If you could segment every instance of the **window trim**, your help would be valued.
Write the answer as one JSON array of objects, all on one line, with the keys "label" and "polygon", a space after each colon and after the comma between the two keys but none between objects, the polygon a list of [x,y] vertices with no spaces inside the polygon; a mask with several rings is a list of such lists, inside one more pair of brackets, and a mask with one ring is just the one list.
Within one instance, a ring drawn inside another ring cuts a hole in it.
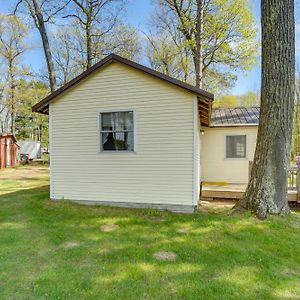
[{"label": "window trim", "polygon": [[[225,134],[224,143],[225,154],[224,159],[227,160],[248,160],[248,141],[247,143],[248,138],[248,134],[244,133],[236,133],[232,134]],[[245,157],[227,157],[227,137],[231,137],[232,136],[245,136]]]},{"label": "window trim", "polygon": [[[129,109],[131,108],[125,109],[117,109],[113,108],[115,109],[108,109],[102,110],[104,109],[97,110],[98,118],[97,117],[98,123],[97,129],[98,139],[98,153],[101,154],[105,153],[106,154],[119,153],[117,154],[125,153],[127,154],[132,153],[136,153],[136,114],[134,109]],[[102,113],[115,113],[118,112],[132,112],[133,114],[133,150],[110,150],[108,151],[102,150],[102,145],[101,116]]]}]

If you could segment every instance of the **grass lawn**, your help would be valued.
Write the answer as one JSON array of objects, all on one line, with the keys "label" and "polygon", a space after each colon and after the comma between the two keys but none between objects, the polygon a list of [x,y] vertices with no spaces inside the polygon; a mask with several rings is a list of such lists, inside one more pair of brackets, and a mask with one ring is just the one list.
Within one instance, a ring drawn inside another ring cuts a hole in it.
[{"label": "grass lawn", "polygon": [[[249,215],[232,217],[227,215],[226,211],[202,212],[192,215],[186,215],[148,210],[135,210],[104,207],[87,207],[65,202],[55,203],[49,201],[48,171],[47,167],[21,167],[17,169],[0,171],[0,299],[173,299],[300,299],[300,214],[293,212],[288,218],[272,217],[265,221],[260,221]],[[159,261],[153,255],[160,251],[172,251],[178,256],[174,261]]]}]

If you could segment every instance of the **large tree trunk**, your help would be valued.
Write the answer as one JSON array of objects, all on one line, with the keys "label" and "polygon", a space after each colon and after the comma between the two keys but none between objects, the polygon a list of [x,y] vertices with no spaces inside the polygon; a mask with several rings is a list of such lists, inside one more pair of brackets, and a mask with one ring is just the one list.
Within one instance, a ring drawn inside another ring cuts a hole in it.
[{"label": "large tree trunk", "polygon": [[200,88],[202,88],[202,72],[203,62],[202,47],[203,27],[203,15],[204,11],[203,4],[203,0],[197,0],[197,10],[196,31],[196,51],[194,61],[195,65],[196,77],[196,86]]},{"label": "large tree trunk", "polygon": [[56,80],[54,66],[48,38],[46,29],[43,16],[39,5],[38,0],[33,0],[35,15],[35,17],[37,21],[37,27],[39,31],[42,40],[43,48],[46,59],[48,71],[49,80],[51,92],[54,92],[56,88]]},{"label": "large tree trunk", "polygon": [[236,205],[235,209],[239,211],[245,209],[250,210],[256,214],[259,218],[266,218],[268,214],[285,214],[289,212],[287,196],[287,174],[290,161],[290,149],[292,126],[294,100],[295,78],[295,34],[294,11],[294,0],[262,0],[262,83],[260,117],[256,149],[251,176],[244,198]]}]

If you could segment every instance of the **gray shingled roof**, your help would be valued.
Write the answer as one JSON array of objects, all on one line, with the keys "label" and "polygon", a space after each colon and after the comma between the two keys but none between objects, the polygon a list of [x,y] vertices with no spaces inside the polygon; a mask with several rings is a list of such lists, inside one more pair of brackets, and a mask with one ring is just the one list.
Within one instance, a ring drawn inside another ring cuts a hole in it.
[{"label": "gray shingled roof", "polygon": [[254,125],[258,125],[259,121],[259,114],[260,110],[257,106],[255,107],[241,107],[219,108],[213,108],[212,110],[211,121],[211,126],[233,126]]}]

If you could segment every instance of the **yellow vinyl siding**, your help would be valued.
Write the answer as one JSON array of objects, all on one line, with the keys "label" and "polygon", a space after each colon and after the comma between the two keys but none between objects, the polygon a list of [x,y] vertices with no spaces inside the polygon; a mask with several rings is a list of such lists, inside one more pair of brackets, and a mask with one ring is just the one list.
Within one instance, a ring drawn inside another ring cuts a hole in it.
[{"label": "yellow vinyl siding", "polygon": [[[258,126],[251,127],[241,126],[243,127],[208,128],[204,129],[204,135],[202,135],[201,146],[202,146],[201,157],[201,165],[202,169],[201,176],[201,181],[216,182],[239,183],[247,183],[249,175],[249,161],[253,161],[255,149],[257,132]],[[226,135],[246,135],[246,158],[226,158]]]},{"label": "yellow vinyl siding", "polygon": [[[126,202],[141,203],[152,203],[193,205],[194,141],[194,126],[193,103],[195,96],[189,92],[139,71],[118,63],[112,63],[101,71],[90,76],[64,94],[58,97],[50,106],[50,110],[52,142],[51,167],[52,171],[52,198],[57,199]],[[135,153],[116,152],[112,153],[104,152],[99,153],[99,139],[98,116],[100,111],[119,110],[134,110],[135,118]]]}]

